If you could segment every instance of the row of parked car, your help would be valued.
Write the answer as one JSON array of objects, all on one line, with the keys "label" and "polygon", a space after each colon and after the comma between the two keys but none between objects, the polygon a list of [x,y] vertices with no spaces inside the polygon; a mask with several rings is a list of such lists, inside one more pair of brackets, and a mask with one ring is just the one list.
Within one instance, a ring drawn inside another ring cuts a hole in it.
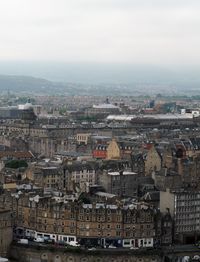
[{"label": "row of parked car", "polygon": [[[52,239],[48,238],[36,237],[38,238],[29,239],[23,238],[18,240],[19,245],[20,244],[23,244],[28,245],[29,243],[29,241],[37,243],[53,244],[55,244],[55,241]],[[78,247],[81,245],[77,242],[75,241],[71,241],[67,244],[70,246]],[[59,242],[58,244],[60,244]]]}]

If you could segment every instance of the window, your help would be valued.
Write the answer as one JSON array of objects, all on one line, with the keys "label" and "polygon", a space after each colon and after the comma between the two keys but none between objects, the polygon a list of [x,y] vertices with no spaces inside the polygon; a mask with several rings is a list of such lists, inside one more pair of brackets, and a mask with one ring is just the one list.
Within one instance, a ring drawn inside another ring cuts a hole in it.
[{"label": "window", "polygon": [[116,231],[116,236],[121,236],[121,232],[120,231]]},{"label": "window", "polygon": [[121,216],[117,216],[117,221],[120,222],[121,220]]},{"label": "window", "polygon": [[69,237],[69,242],[76,240],[74,238],[74,237]]}]

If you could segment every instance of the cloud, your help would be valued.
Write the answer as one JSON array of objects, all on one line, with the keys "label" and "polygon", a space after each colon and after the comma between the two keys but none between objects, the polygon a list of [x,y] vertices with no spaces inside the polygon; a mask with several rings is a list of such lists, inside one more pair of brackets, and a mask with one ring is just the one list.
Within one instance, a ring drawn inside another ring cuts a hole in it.
[{"label": "cloud", "polygon": [[10,0],[0,0],[0,58],[6,60],[41,60],[46,61],[51,60],[73,62],[83,61],[129,63],[181,64],[186,63],[198,64],[200,56],[198,46],[200,43],[200,37],[199,33],[200,21],[199,11],[200,1],[172,0],[78,0],[20,0],[16,1]]}]

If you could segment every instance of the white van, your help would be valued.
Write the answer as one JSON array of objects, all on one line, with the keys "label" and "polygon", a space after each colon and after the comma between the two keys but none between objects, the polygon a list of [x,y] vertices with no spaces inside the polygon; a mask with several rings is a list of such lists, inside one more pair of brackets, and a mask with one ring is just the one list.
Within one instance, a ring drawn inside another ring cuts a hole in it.
[{"label": "white van", "polygon": [[10,261],[6,258],[0,257],[0,262],[8,262]]},{"label": "white van", "polygon": [[28,239],[20,239],[19,238],[18,243],[22,244],[26,244],[27,246],[28,242]]}]

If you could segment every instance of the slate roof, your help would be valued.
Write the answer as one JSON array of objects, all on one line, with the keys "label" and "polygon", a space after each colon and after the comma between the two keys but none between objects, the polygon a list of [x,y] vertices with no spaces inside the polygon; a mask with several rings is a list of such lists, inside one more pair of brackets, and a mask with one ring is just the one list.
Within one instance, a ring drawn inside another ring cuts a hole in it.
[{"label": "slate roof", "polygon": [[0,158],[9,158],[14,159],[12,158],[17,159],[33,159],[34,157],[34,155],[29,151],[0,151]]}]

